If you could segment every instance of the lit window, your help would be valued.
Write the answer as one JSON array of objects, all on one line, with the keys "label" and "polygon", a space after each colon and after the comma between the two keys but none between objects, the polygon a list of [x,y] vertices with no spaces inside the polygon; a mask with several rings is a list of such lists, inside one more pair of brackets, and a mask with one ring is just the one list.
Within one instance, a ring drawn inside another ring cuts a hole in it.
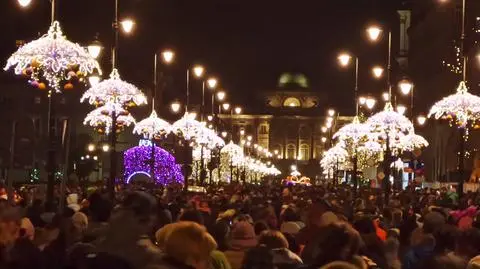
[{"label": "lit window", "polygon": [[300,107],[301,105],[300,100],[298,98],[292,97],[290,97],[286,99],[285,100],[283,104],[284,107]]}]

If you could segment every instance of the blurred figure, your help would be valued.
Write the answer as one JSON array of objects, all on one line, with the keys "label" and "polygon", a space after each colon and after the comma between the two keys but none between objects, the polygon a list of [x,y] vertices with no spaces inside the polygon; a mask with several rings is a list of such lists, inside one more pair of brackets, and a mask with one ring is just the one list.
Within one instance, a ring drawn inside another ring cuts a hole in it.
[{"label": "blurred figure", "polygon": [[291,251],[289,249],[289,245],[287,240],[281,232],[272,230],[262,232],[258,240],[258,244],[267,248],[272,251],[273,257],[273,262],[276,266],[280,267],[284,267],[290,265],[298,265],[303,263],[300,257]]},{"label": "blurred figure", "polygon": [[225,254],[231,265],[233,269],[240,269],[245,253],[248,249],[255,247],[257,245],[257,241],[255,233],[254,228],[249,222],[245,221],[239,221],[233,225],[232,229],[230,246],[231,246],[230,250],[226,251]]}]

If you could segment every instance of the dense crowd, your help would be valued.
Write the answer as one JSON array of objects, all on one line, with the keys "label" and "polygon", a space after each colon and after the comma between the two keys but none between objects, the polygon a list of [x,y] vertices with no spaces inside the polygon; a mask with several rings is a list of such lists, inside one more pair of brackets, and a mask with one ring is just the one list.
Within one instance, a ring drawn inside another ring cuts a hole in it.
[{"label": "dense crowd", "polygon": [[431,268],[480,268],[480,221],[477,217],[480,196],[471,192],[459,198],[452,189],[420,190],[410,189],[391,195],[386,202],[380,190],[362,189],[355,193],[347,186],[245,186],[233,185],[208,187],[207,192],[186,194],[172,188],[162,189],[131,189],[118,192],[116,203],[110,202],[100,190],[86,196],[72,192],[66,197],[65,208],[59,213],[45,212],[42,199],[24,199],[14,206],[0,199],[0,268],[37,268],[106,269],[110,268],[159,269],[237,269],[382,268],[426,269]]}]

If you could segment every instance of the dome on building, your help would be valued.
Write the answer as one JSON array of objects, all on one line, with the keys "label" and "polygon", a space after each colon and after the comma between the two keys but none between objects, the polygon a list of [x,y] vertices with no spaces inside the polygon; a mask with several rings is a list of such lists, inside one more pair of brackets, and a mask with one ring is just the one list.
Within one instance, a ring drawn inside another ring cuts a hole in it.
[{"label": "dome on building", "polygon": [[283,88],[288,88],[286,87],[295,88],[308,88],[309,86],[308,80],[306,76],[304,74],[300,73],[284,73],[279,77],[278,82],[278,87]]}]

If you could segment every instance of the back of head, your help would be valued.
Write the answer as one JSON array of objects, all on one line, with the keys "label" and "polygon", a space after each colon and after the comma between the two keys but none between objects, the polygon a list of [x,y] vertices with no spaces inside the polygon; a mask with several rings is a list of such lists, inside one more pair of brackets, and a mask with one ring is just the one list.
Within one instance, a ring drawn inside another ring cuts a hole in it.
[{"label": "back of head", "polygon": [[180,225],[174,227],[170,234],[166,237],[165,252],[166,254],[179,262],[190,265],[196,264],[200,262],[204,262],[209,260],[210,254],[217,246],[215,241],[211,235],[207,233],[205,227],[193,222],[181,222]]},{"label": "back of head", "polygon": [[244,269],[275,269],[276,267],[273,262],[274,256],[271,250],[263,246],[259,246],[250,249],[247,251],[243,260],[241,268]]},{"label": "back of head", "polygon": [[129,211],[133,213],[137,219],[141,222],[145,222],[149,221],[151,216],[155,214],[157,205],[157,203],[154,197],[144,192],[140,191],[135,191],[126,195],[125,199],[121,202],[121,209]]},{"label": "back of head", "polygon": [[258,244],[266,247],[269,249],[271,249],[288,248],[289,246],[288,242],[284,235],[281,232],[273,230],[268,230],[261,233],[259,238],[258,240]]},{"label": "back of head", "polygon": [[187,209],[189,210],[185,210],[181,215],[180,214],[179,221],[189,221],[197,223],[201,225],[204,225],[204,219],[200,211],[193,209]]}]

